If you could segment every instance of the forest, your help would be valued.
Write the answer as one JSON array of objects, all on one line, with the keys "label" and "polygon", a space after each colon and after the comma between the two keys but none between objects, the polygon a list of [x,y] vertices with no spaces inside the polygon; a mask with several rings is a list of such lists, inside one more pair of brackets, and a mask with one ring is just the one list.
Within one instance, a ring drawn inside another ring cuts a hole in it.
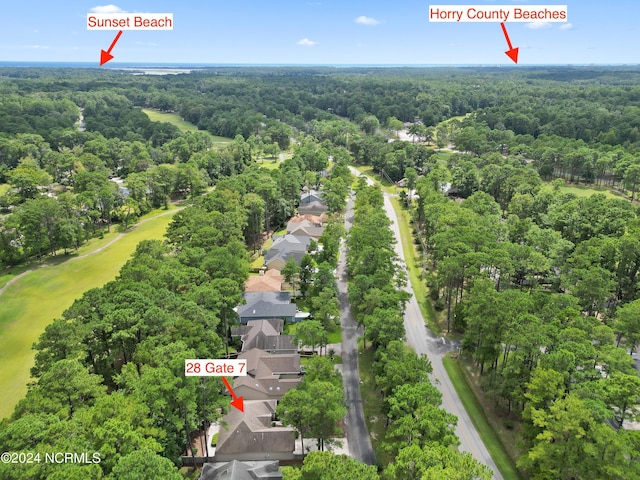
[{"label": "forest", "polygon": [[[180,201],[191,206],[176,213],[163,241],[144,241],[114,281],[86,293],[49,325],[36,345],[33,384],[10,418],[0,422],[0,446],[7,450],[42,448],[101,450],[109,460],[94,466],[34,467],[20,478],[123,478],[142,458],[168,478],[206,415],[210,421],[225,403],[220,385],[182,376],[183,359],[222,356],[253,252],[294,214],[302,187],[323,186],[331,210],[339,216],[351,181],[345,165],[370,166],[381,179],[409,186],[399,194],[412,219],[412,232],[424,263],[424,288],[441,329],[461,341],[463,356],[479,377],[482,391],[517,438],[516,459],[521,478],[632,478],[640,475],[640,436],[626,427],[639,415],[640,381],[631,356],[640,341],[640,226],[637,196],[640,176],[640,69],[632,67],[404,68],[208,68],[177,76],[135,76],[115,70],[4,68],[0,71],[0,262],[3,268],[61,257],[115,227],[126,231],[142,214]],[[444,469],[469,470],[462,478],[486,478],[487,471],[455,452],[454,418],[448,418],[426,376],[429,362],[404,349],[403,296],[390,245],[388,222],[381,209],[382,193],[357,182],[355,225],[348,237],[349,299],[375,356],[374,370],[388,426],[381,448],[388,459],[371,478],[436,478],[430,458],[440,457]],[[288,274],[303,290],[302,303],[333,305],[332,270],[341,232],[324,239],[325,252]],[[365,475],[360,466],[310,454],[302,472],[321,471],[322,464]],[[199,129],[188,133],[169,123],[151,121],[142,108],[174,113]],[[321,322],[330,331],[333,313],[326,310]],[[0,478],[12,478],[10,471],[0,468]],[[406,377],[409,371],[423,372],[423,377]]]}]

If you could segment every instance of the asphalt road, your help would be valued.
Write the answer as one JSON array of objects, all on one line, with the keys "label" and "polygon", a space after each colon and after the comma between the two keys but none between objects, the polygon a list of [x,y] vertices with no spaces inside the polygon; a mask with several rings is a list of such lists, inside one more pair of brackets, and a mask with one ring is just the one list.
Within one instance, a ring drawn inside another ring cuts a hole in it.
[{"label": "asphalt road", "polygon": [[[413,293],[413,286],[408,282],[406,289],[412,296],[406,307],[404,322],[406,333],[407,341],[418,354],[426,354],[432,364],[433,370],[431,379],[442,394],[443,402],[442,407],[449,412],[457,416],[458,420],[456,431],[461,443],[459,449],[470,453],[478,460],[492,469],[495,480],[502,480],[503,478],[495,463],[490,455],[462,404],[443,366],[442,358],[445,353],[458,349],[459,345],[455,342],[435,335],[426,327],[426,323]],[[406,264],[404,254],[401,243],[397,217],[389,196],[385,192],[384,197],[384,205],[386,213],[392,223],[391,228],[397,240],[395,247],[396,253],[402,265]],[[367,184],[374,185],[374,181],[367,176]],[[352,174],[361,175],[358,171],[351,168]]]},{"label": "asphalt road", "polygon": [[[342,331],[342,375],[347,405],[346,426],[346,433],[350,456],[369,465],[375,464],[375,455],[373,451],[369,434],[364,417],[362,398],[360,390],[360,380],[358,368],[358,356],[357,339],[362,334],[353,318],[347,292],[346,246],[342,242],[337,269],[337,280],[339,295],[340,318]],[[353,203],[350,196],[347,205],[345,219],[345,227],[347,231],[351,226],[353,215]]]}]

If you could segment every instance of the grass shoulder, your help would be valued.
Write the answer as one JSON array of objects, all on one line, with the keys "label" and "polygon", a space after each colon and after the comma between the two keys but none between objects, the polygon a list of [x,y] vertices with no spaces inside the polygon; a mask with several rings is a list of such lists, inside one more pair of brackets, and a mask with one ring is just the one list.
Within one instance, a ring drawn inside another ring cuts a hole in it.
[{"label": "grass shoulder", "polygon": [[413,240],[410,218],[409,212],[402,207],[398,198],[391,198],[391,202],[398,218],[402,246],[405,257],[407,269],[412,288],[422,314],[426,321],[428,328],[438,335],[442,333],[440,325],[436,321],[435,312],[431,303],[427,297],[427,288],[425,283],[422,278],[422,258]]},{"label": "grass shoulder", "polygon": [[506,428],[502,419],[493,412],[482,395],[477,381],[471,379],[466,368],[465,361],[462,357],[453,358],[450,354],[443,358],[443,364],[465,409],[472,420],[475,427],[505,480],[519,480],[521,476],[515,466],[518,454],[515,447],[517,440],[517,432]]}]

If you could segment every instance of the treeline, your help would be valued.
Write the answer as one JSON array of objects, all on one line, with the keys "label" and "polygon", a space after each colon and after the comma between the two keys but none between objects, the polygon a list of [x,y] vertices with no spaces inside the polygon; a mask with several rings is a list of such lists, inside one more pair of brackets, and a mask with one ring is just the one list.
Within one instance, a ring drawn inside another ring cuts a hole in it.
[{"label": "treeline", "polygon": [[[640,339],[639,293],[637,283],[640,249],[637,210],[626,200],[609,199],[601,193],[586,197],[541,190],[536,172],[511,158],[493,154],[479,157],[457,157],[449,161],[450,171],[434,170],[417,181],[418,198],[414,214],[414,232],[420,236],[433,274],[427,284],[436,309],[442,311],[448,329],[463,334],[463,351],[474,360],[485,395],[494,400],[511,429],[518,422],[523,452],[517,464],[530,478],[630,478],[638,475],[639,438],[636,431],[624,429],[626,420],[635,418],[640,397],[640,380],[627,351],[634,351]],[[441,192],[447,174],[455,178],[460,167],[475,183],[464,202],[451,202]]]},{"label": "treeline", "polygon": [[551,135],[542,134],[535,138],[530,135],[515,135],[512,130],[502,128],[490,129],[485,123],[478,121],[479,117],[473,116],[462,121],[451,123],[454,127],[450,137],[458,150],[483,158],[494,156],[496,152],[502,155],[509,153],[522,164],[531,164],[544,179],[560,178],[570,181],[629,190],[633,200],[640,183],[640,159],[637,146],[626,148],[616,142],[604,143],[594,138],[588,143],[581,139],[569,138],[555,134]]},{"label": "treeline", "polygon": [[[16,151],[15,157],[21,157],[16,166],[5,173],[5,179],[13,188],[0,197],[0,206],[10,213],[0,222],[0,262],[14,264],[34,256],[77,248],[90,238],[117,221],[126,228],[139,217],[154,208],[167,207],[171,200],[197,197],[220,179],[236,175],[255,160],[256,151],[240,137],[222,148],[214,148],[210,135],[200,132],[187,132],[157,148],[140,141],[124,141],[117,138],[107,139],[101,135],[83,135],[81,144],[55,151],[38,135],[19,135],[6,143],[8,151]],[[307,166],[302,160],[296,173],[292,170],[277,170],[263,186],[264,197],[269,197],[268,225],[281,225],[297,205],[299,188]],[[325,151],[324,167],[328,161]]]},{"label": "treeline", "polygon": [[[88,291],[47,328],[36,344],[36,361],[31,373],[34,379],[25,398],[19,402],[12,416],[0,423],[0,444],[2,450],[46,453],[57,452],[98,452],[101,456],[100,464],[64,464],[0,465],[0,478],[138,478],[154,472],[155,478],[181,478],[174,466],[196,432],[219,416],[228,405],[223,396],[224,386],[215,379],[184,377],[184,358],[219,358],[223,356],[229,327],[236,315],[233,309],[240,301],[249,266],[242,232],[248,218],[241,194],[223,188],[219,188],[179,214],[168,228],[169,243],[143,241],[115,279],[103,287]],[[188,220],[188,236],[183,232]]]},{"label": "treeline", "polygon": [[409,294],[402,288],[405,281],[396,262],[393,235],[389,227],[390,221],[384,212],[382,191],[376,187],[367,187],[362,177],[358,186],[353,226],[349,233],[348,244],[349,299],[358,323],[364,326],[366,338],[370,340],[375,352],[374,368],[376,384],[384,400],[383,412],[386,416],[387,428],[384,439],[379,439],[378,449],[386,452],[394,460],[385,467],[382,477],[390,479],[440,478],[491,479],[490,469],[474,460],[468,453],[460,453],[454,448],[460,443],[454,431],[458,419],[441,408],[441,394],[430,382],[431,365],[428,359],[408,349],[404,343],[405,333],[403,319],[404,308]]}]

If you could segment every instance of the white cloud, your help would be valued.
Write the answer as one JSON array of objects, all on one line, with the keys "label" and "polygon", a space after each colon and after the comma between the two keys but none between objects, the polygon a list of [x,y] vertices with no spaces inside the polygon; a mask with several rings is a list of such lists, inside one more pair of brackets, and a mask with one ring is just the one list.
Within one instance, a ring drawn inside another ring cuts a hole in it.
[{"label": "white cloud", "polygon": [[126,11],[115,5],[111,4],[108,5],[98,6],[97,6],[90,9],[91,13],[127,13]]},{"label": "white cloud", "polygon": [[368,26],[375,26],[382,23],[374,18],[365,16],[360,16],[355,19],[356,23]]},{"label": "white cloud", "polygon": [[307,38],[303,38],[297,42],[297,44],[303,46],[307,46],[311,47],[316,45],[319,43],[315,41],[313,41]]},{"label": "white cloud", "polygon": [[552,24],[548,22],[533,22],[525,25],[527,28],[532,29],[547,29],[552,27]]},{"label": "white cloud", "polygon": [[573,25],[570,23],[565,23],[558,28],[561,30],[569,30],[573,28]]}]

